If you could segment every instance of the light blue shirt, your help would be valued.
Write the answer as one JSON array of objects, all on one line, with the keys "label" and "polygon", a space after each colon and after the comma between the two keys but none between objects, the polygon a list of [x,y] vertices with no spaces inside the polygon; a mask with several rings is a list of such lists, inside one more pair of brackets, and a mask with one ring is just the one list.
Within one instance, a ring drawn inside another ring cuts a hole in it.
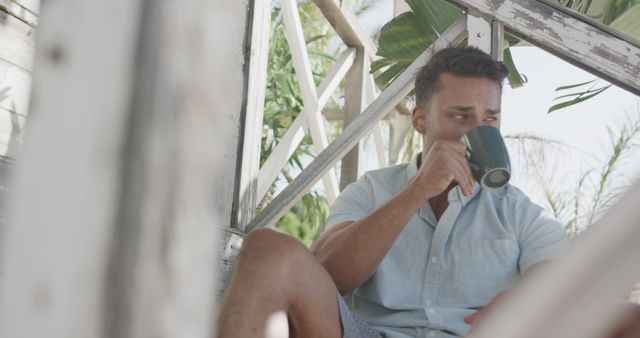
[{"label": "light blue shirt", "polygon": [[[486,305],[497,293],[509,287],[533,264],[556,257],[566,242],[566,234],[561,224],[532,202],[518,189],[510,185],[498,190],[480,189],[477,184],[472,196],[464,197],[456,185],[448,194],[449,205],[438,221],[428,203],[424,203],[402,231],[372,277],[361,286],[344,297],[351,310],[387,337],[398,338],[421,337],[456,337],[465,335],[469,328],[463,321],[463,317]],[[356,182],[348,186],[333,204],[327,223],[327,227],[346,221],[355,221],[367,215],[398,193],[418,171],[415,159],[410,163],[367,172]]]}]

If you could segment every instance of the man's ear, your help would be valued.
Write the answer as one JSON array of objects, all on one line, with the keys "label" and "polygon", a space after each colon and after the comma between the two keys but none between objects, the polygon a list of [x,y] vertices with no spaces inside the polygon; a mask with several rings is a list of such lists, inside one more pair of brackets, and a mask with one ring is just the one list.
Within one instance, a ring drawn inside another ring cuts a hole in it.
[{"label": "man's ear", "polygon": [[426,134],[427,126],[427,122],[426,111],[422,108],[418,106],[416,106],[412,111],[412,124],[415,129],[421,134]]}]

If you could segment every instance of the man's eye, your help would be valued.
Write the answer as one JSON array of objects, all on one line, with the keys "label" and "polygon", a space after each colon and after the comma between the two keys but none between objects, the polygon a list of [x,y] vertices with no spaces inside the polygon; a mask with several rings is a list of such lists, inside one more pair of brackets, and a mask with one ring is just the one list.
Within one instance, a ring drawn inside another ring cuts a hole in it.
[{"label": "man's eye", "polygon": [[453,118],[457,120],[461,120],[466,119],[466,115],[464,114],[455,114],[457,115],[453,115]]}]

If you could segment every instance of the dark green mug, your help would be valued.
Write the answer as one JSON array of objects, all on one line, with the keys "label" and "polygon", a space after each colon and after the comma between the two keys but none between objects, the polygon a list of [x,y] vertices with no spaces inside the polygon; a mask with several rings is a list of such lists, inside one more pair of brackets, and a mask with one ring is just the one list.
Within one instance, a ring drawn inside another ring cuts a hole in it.
[{"label": "dark green mug", "polygon": [[511,176],[511,169],[509,156],[503,139],[498,129],[492,126],[482,125],[471,130],[463,136],[461,142],[467,146],[467,151],[466,155],[473,177],[480,183],[483,188],[496,189],[506,186]]}]

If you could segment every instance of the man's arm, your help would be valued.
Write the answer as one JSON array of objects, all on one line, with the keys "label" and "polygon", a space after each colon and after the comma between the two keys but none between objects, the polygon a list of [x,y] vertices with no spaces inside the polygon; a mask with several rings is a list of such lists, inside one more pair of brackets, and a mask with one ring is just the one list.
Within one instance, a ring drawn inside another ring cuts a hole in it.
[{"label": "man's arm", "polygon": [[469,195],[473,189],[474,181],[464,155],[467,147],[455,142],[437,141],[423,159],[423,164],[405,188],[388,201],[360,220],[345,222],[336,225],[321,236],[312,247],[312,251],[330,274],[341,293],[346,293],[361,285],[370,278],[404,227],[422,204],[444,191],[452,181],[458,182],[464,194]]}]

